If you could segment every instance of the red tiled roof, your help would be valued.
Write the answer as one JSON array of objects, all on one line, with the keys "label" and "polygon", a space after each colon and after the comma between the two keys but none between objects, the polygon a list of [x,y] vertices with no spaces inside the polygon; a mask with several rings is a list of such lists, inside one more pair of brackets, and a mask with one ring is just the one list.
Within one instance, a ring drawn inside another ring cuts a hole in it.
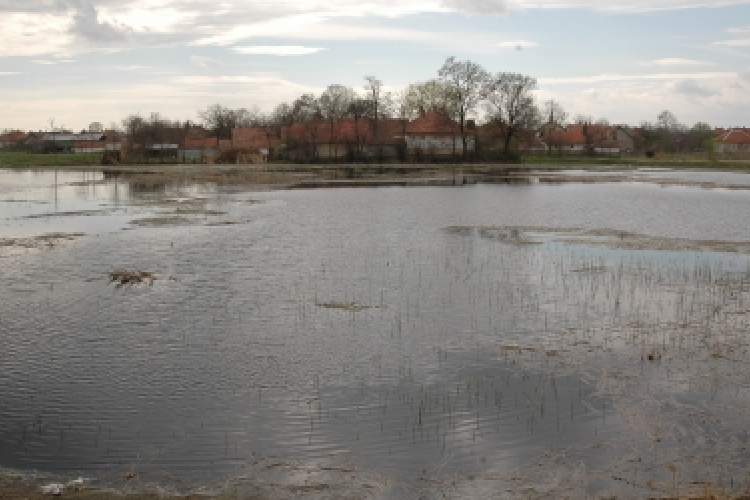
[{"label": "red tiled roof", "polygon": [[212,133],[207,130],[201,126],[191,126],[188,130],[186,134],[186,138],[193,139],[202,139],[209,138]]},{"label": "red tiled roof", "polygon": [[616,139],[616,127],[592,124],[574,124],[566,127],[565,129],[552,131],[543,136],[542,140],[567,146],[578,145],[585,145],[590,143],[593,147],[604,148],[619,148],[620,144]]},{"label": "red tiled roof", "polygon": [[406,129],[406,134],[444,134],[451,135],[460,133],[460,129],[457,123],[444,114],[432,111],[430,111],[423,116],[409,123]]},{"label": "red tiled roof", "polygon": [[184,147],[187,149],[214,149],[218,147],[218,140],[216,137],[208,138],[191,138],[187,137],[184,142]]},{"label": "red tiled roof", "polygon": [[477,135],[481,138],[485,140],[500,139],[504,138],[506,131],[506,127],[496,121],[492,121],[477,127]]},{"label": "red tiled roof", "polygon": [[750,134],[743,129],[734,129],[724,133],[724,135],[718,138],[718,141],[725,144],[750,144]]},{"label": "red tiled roof", "polygon": [[393,139],[397,137],[401,137],[404,135],[405,123],[398,119],[384,118],[378,119],[378,130],[377,132],[380,140],[386,143],[392,143]]},{"label": "red tiled roof", "polygon": [[571,125],[563,129],[549,132],[547,136],[543,138],[544,140],[566,145],[585,145],[587,141],[584,132],[583,125]]},{"label": "red tiled roof", "polygon": [[6,143],[13,143],[21,141],[27,138],[27,134],[25,132],[17,131],[13,131],[0,135],[0,142]]}]

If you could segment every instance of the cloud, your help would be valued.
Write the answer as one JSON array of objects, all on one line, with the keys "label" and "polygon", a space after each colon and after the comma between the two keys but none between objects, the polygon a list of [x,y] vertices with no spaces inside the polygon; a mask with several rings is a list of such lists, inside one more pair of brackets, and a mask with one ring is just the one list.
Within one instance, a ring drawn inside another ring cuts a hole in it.
[{"label": "cloud", "polygon": [[731,28],[726,31],[734,37],[731,39],[715,41],[714,45],[729,47],[741,47],[750,46],[750,25],[748,26]]},{"label": "cloud", "polygon": [[[252,38],[294,38],[341,39],[342,33],[327,30],[330,25],[341,27],[351,26],[361,20],[377,25],[377,29],[389,28],[387,21],[414,15],[460,13],[468,15],[500,15],[515,10],[552,9],[582,9],[629,12],[750,4],[749,0],[415,0],[246,0],[87,0],[0,0],[0,55],[31,55],[73,53],[96,50],[122,50],[171,44],[187,44],[227,46]],[[395,39],[413,42],[414,30],[393,29],[380,37],[375,29],[366,35],[372,39]],[[736,39],[719,42],[730,44],[750,44],[747,34],[736,32]],[[445,33],[435,32],[433,36],[448,38]],[[489,49],[487,45],[480,46],[480,52]],[[358,37],[350,33],[350,40]],[[515,44],[525,48],[531,45]],[[493,47],[497,40],[490,40]]]},{"label": "cloud", "polygon": [[636,75],[606,74],[581,77],[554,77],[538,78],[538,82],[543,85],[570,84],[589,84],[615,82],[638,81],[658,80],[709,79],[729,78],[738,76],[732,72],[707,72],[705,73],[665,73]]},{"label": "cloud", "polygon": [[293,56],[314,54],[325,50],[324,48],[297,46],[279,45],[281,46],[247,46],[233,47],[232,50],[240,54],[253,55]]},{"label": "cloud", "polygon": [[121,71],[138,71],[140,70],[149,69],[149,66],[137,65],[117,65],[119,66],[114,66],[114,69]]},{"label": "cloud", "polygon": [[20,74],[21,73],[15,72],[0,72],[0,76],[11,76]]},{"label": "cloud", "polygon": [[73,17],[73,21],[69,28],[69,33],[75,36],[83,38],[84,40],[98,44],[104,43],[124,41],[129,31],[126,27],[112,22],[104,21],[99,18],[99,10],[88,0],[67,0],[68,8],[74,12]]},{"label": "cloud", "polygon": [[523,40],[512,40],[510,41],[504,41],[497,44],[498,47],[503,48],[511,48],[519,50],[526,48],[531,48],[536,47],[539,45],[535,42]]},{"label": "cloud", "polygon": [[673,87],[674,91],[680,94],[692,97],[709,97],[717,95],[719,93],[699,83],[693,79],[684,79],[674,84]]},{"label": "cloud", "polygon": [[31,62],[41,65],[53,65],[67,63],[72,63],[77,61],[73,59],[36,59]]},{"label": "cloud", "polygon": [[472,14],[488,14],[492,15],[505,14],[507,11],[509,6],[507,1],[503,0],[442,0],[441,5],[449,9]]},{"label": "cloud", "polygon": [[664,58],[646,62],[639,63],[644,66],[672,67],[689,66],[699,66],[714,65],[714,63],[709,62],[705,61],[688,59],[682,58]]},{"label": "cloud", "polygon": [[579,8],[603,11],[626,12],[647,12],[696,8],[716,8],[737,5],[747,5],[750,0],[629,0],[614,0],[610,1],[592,0],[513,0],[509,7],[513,8],[532,9],[536,8],[545,9],[556,9]]},{"label": "cloud", "polygon": [[225,63],[217,59],[212,58],[203,56],[195,55],[191,55],[190,60],[191,64],[200,68],[207,71],[212,70],[226,66]]},{"label": "cloud", "polygon": [[750,46],[750,37],[748,38],[740,38],[728,40],[723,40],[714,42],[715,45],[731,47],[741,47]]}]

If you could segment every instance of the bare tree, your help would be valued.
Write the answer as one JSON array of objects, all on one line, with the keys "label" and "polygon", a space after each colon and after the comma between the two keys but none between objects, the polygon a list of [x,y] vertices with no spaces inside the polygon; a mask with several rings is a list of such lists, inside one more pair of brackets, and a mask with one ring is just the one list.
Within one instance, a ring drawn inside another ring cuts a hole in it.
[{"label": "bare tree", "polygon": [[319,101],[313,94],[304,94],[295,100],[291,107],[291,121],[295,123],[299,123],[303,124],[307,133],[306,139],[311,143],[311,150],[309,156],[313,158],[317,155],[317,134],[318,130],[317,123],[321,116]]},{"label": "bare tree", "polygon": [[448,86],[443,82],[439,80],[428,80],[430,81],[409,85],[407,88],[399,97],[399,106],[404,106],[397,114],[402,115],[406,114],[411,115],[417,115],[430,111],[434,111],[446,114],[450,116],[455,116],[454,102],[450,98]]},{"label": "bare tree", "polygon": [[329,155],[330,157],[330,144],[334,143],[334,129],[336,123],[346,116],[351,103],[357,96],[351,88],[341,85],[334,84],[327,87],[318,100],[321,116],[329,122],[330,130]]},{"label": "bare tree", "polygon": [[550,99],[545,102],[542,119],[545,120],[546,143],[549,154],[552,149],[554,141],[553,136],[553,131],[564,128],[567,123],[568,114],[564,109],[557,101]]},{"label": "bare tree", "polygon": [[360,128],[359,124],[361,119],[370,117],[373,118],[377,116],[377,105],[375,101],[371,100],[368,95],[368,98],[356,97],[349,103],[348,112],[347,114],[353,118],[355,123],[354,131],[355,135],[356,149],[358,153],[361,150],[360,145]]},{"label": "bare tree", "polygon": [[92,122],[88,127],[88,132],[93,133],[101,133],[105,130],[104,129],[103,125],[99,122]]},{"label": "bare tree", "polygon": [[508,155],[512,138],[521,130],[538,126],[540,119],[533,92],[536,88],[536,79],[516,73],[500,72],[489,80],[486,87],[486,98],[488,118],[499,122],[504,128],[504,153]]},{"label": "bare tree", "polygon": [[674,152],[680,148],[682,140],[682,132],[686,129],[677,120],[675,116],[672,112],[665,110],[658,115],[656,125],[656,129],[658,139],[665,151],[670,152]]},{"label": "bare tree", "polygon": [[255,107],[250,110],[243,108],[235,110],[225,107],[219,104],[215,104],[203,111],[198,112],[199,119],[207,129],[212,130],[219,138],[226,139],[231,139],[231,130],[236,127],[247,127],[255,125],[262,121],[262,115],[259,108]]},{"label": "bare tree", "polygon": [[450,100],[454,101],[460,128],[463,150],[463,158],[467,156],[466,122],[467,116],[473,112],[483,96],[489,76],[488,72],[479,64],[469,61],[457,61],[455,57],[449,57],[438,72],[441,79],[448,87]]},{"label": "bare tree", "polygon": [[671,111],[665,110],[660,113],[657,118],[657,128],[665,130],[673,130],[678,126],[678,122],[675,116]]},{"label": "bare tree", "polygon": [[372,108],[374,121],[373,130],[373,135],[376,139],[379,137],[378,130],[378,124],[379,118],[382,112],[381,107],[383,82],[374,76],[366,76],[364,80],[368,81],[364,87],[368,95],[369,100],[372,104]]}]

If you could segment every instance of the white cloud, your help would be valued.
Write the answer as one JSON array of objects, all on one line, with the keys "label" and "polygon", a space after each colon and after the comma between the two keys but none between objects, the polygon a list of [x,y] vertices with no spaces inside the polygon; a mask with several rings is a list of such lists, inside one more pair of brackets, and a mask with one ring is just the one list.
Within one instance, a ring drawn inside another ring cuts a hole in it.
[{"label": "white cloud", "polygon": [[211,71],[226,66],[226,64],[218,59],[203,56],[195,55],[191,55],[190,60],[191,64],[200,68],[207,71]]},{"label": "white cloud", "polygon": [[750,38],[737,38],[735,39],[727,40],[723,40],[715,42],[716,45],[731,47],[743,47],[750,46]]},{"label": "white cloud", "polygon": [[651,61],[639,63],[644,66],[672,67],[699,66],[715,65],[713,63],[705,61],[681,58],[664,58]]},{"label": "white cloud", "polygon": [[607,74],[579,77],[553,77],[539,78],[538,83],[545,85],[574,84],[586,84],[633,81],[664,80],[672,80],[693,79],[700,80],[733,77],[738,75],[733,72],[706,72],[704,73],[664,73],[635,75]]},{"label": "white cloud", "polygon": [[0,56],[36,56],[44,54],[63,54],[74,38],[67,32],[73,23],[73,17],[67,14],[51,13],[34,13],[13,12],[0,16]]},{"label": "white cloud", "polygon": [[92,120],[107,124],[114,122],[119,123],[122,118],[132,114],[147,116],[152,112],[157,112],[170,119],[176,120],[195,119],[197,111],[217,102],[232,108],[248,108],[257,106],[268,112],[278,103],[291,101],[305,93],[319,94],[324,89],[295,82],[269,73],[237,76],[198,76],[176,77],[164,83],[150,84],[88,85],[84,87],[70,87],[63,89],[53,86],[41,89],[19,87],[5,88],[0,95],[0,106],[4,110],[0,117],[0,128],[18,128],[33,130],[48,122],[50,117],[75,130],[85,128]]},{"label": "white cloud", "polygon": [[442,5],[450,9],[472,14],[490,14],[492,15],[503,14],[507,12],[509,6],[507,1],[503,0],[442,0]]},{"label": "white cloud", "polygon": [[710,97],[718,94],[718,92],[704,85],[699,84],[695,79],[684,79],[672,85],[675,92],[688,96],[697,97]]},{"label": "white cloud", "polygon": [[[0,0],[0,55],[32,55],[70,53],[95,50],[127,49],[172,43],[227,46],[243,40],[260,37],[295,37],[327,39],[340,39],[341,33],[330,33],[325,29],[330,24],[346,26],[357,20],[373,22],[421,14],[458,12],[466,14],[495,15],[514,10],[581,8],[595,10],[631,12],[698,7],[750,4],[750,0],[422,0],[256,0],[244,0],[136,0]],[[719,42],[731,45],[750,44],[746,31],[738,32],[736,39]],[[405,41],[413,40],[411,30],[392,30],[386,37],[403,36]],[[382,40],[371,31],[369,37]]]},{"label": "white cloud", "polygon": [[232,50],[240,54],[254,55],[294,56],[314,54],[326,50],[323,48],[300,46],[278,45],[280,46],[247,46],[233,47]]},{"label": "white cloud", "polygon": [[149,66],[137,65],[117,65],[119,66],[114,66],[114,69],[121,71],[138,71],[151,68]]},{"label": "white cloud", "polygon": [[510,8],[535,9],[533,8],[552,9],[575,8],[584,8],[593,10],[623,12],[647,12],[663,10],[676,10],[694,8],[711,8],[749,4],[749,0],[629,0],[614,0],[610,1],[590,0],[510,0]]},{"label": "white cloud", "polygon": [[667,108],[677,113],[681,122],[688,124],[703,120],[713,124],[742,122],[742,116],[750,116],[750,94],[735,84],[739,81],[737,73],[706,73],[676,74],[645,75],[607,75],[603,78],[599,77],[568,79],[543,79],[536,97],[541,101],[552,98],[561,102],[571,116],[581,114],[606,118],[614,123],[627,123],[635,125],[644,120],[655,121],[657,112]]},{"label": "white cloud", "polygon": [[713,43],[716,45],[728,47],[741,47],[750,46],[750,25],[748,26],[728,29],[727,32],[734,36],[732,39],[717,41]]},{"label": "white cloud", "polygon": [[531,48],[536,47],[539,45],[535,42],[524,40],[511,40],[509,41],[504,41],[497,44],[498,47],[503,48],[510,48],[520,50],[526,48]]}]

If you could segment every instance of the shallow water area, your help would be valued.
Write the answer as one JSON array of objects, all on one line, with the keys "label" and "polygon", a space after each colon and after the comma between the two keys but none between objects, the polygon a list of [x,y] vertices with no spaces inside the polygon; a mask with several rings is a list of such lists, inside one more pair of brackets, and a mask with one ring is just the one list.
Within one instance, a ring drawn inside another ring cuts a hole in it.
[{"label": "shallow water area", "polygon": [[[746,420],[750,407],[747,330],[750,319],[750,258],[742,246],[750,243],[750,227],[733,215],[750,210],[750,193],[685,187],[667,189],[647,184],[485,185],[451,188],[344,189],[254,192],[203,185],[135,186],[98,175],[75,173],[58,201],[61,217],[88,234],[64,245],[0,260],[0,467],[91,478],[123,490],[157,484],[178,491],[232,487],[279,496],[300,494],[330,496],[334,491],[379,498],[510,496],[615,495],[636,498],[690,489],[700,480],[730,491],[746,491],[748,463]],[[51,202],[50,177],[3,172],[2,198]],[[7,238],[39,234],[30,215],[51,213],[51,207],[28,205],[4,222]],[[154,272],[163,279],[134,285],[110,283],[110,273],[122,269]],[[130,224],[159,217],[184,217],[190,224]],[[105,208],[118,210],[97,215],[71,213]],[[85,225],[93,217],[102,217],[105,229]],[[708,241],[737,244],[706,247]],[[664,247],[663,239],[685,243]]]}]

